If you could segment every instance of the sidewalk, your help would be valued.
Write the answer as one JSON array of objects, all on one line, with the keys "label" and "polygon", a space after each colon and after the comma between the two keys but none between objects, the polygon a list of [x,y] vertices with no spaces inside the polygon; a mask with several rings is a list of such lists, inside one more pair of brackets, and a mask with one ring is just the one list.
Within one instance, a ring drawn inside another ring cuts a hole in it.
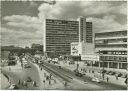
[{"label": "sidewalk", "polygon": [[0,89],[3,90],[7,89],[9,86],[10,85],[7,78],[1,73],[0,74]]},{"label": "sidewalk", "polygon": [[38,66],[38,65],[35,64],[35,65],[39,71],[39,72],[41,83],[40,89],[63,89],[64,87],[62,83],[62,81],[61,83],[59,79],[56,79],[58,78],[52,75],[51,78],[52,79],[47,79],[48,75],[50,78],[50,73],[46,71],[42,68],[41,70]]},{"label": "sidewalk", "polygon": [[[79,63],[79,69],[80,71],[82,67],[82,69],[85,68],[86,69],[86,73],[85,74],[90,77],[92,77],[92,78],[96,76],[97,77],[101,79],[102,79],[102,77],[100,73],[98,72],[101,71],[97,68],[88,67],[81,63]],[[107,75],[106,73],[105,78],[106,79],[102,81],[107,82],[106,78],[108,77],[109,79],[109,83],[111,83],[119,85],[126,86],[125,82],[124,84],[125,78],[118,77],[118,81],[115,76]],[[61,65],[61,66],[73,71],[74,70],[76,69],[76,65],[77,63],[69,65],[68,63],[60,62],[59,65]],[[92,70],[95,70],[95,73],[92,73]],[[90,71],[90,72],[89,73],[89,71]]]}]

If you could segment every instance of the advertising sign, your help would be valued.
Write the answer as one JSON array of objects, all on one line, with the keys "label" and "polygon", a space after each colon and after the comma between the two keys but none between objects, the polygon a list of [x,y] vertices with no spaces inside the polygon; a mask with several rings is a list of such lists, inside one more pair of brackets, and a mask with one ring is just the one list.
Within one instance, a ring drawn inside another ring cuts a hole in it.
[{"label": "advertising sign", "polygon": [[85,60],[92,61],[99,61],[99,55],[95,55],[94,54],[90,55],[81,55],[81,60]]},{"label": "advertising sign", "polygon": [[79,44],[77,43],[71,43],[71,55],[76,56],[80,55],[79,54]]}]

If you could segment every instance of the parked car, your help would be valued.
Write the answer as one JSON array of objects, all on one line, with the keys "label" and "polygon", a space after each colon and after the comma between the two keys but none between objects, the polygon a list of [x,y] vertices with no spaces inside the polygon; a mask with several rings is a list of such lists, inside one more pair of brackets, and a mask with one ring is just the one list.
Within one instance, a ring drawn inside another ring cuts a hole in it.
[{"label": "parked car", "polygon": [[83,76],[83,74],[79,72],[75,72],[75,75],[81,77]]},{"label": "parked car", "polygon": [[75,62],[74,61],[70,61],[69,64],[75,64]]},{"label": "parked car", "polygon": [[112,72],[111,75],[115,75],[116,73],[117,72]]},{"label": "parked car", "polygon": [[25,63],[24,68],[31,68],[31,66],[27,64],[26,65]]},{"label": "parked car", "polygon": [[74,72],[79,72],[79,70],[75,69]]},{"label": "parked car", "polygon": [[32,82],[32,78],[30,77],[28,77],[27,80],[27,82]]},{"label": "parked car", "polygon": [[92,78],[93,83],[94,82],[96,82],[100,83],[101,81],[96,77]]},{"label": "parked car", "polygon": [[120,73],[118,73],[117,76],[120,77],[123,75]]},{"label": "parked car", "polygon": [[9,88],[9,90],[18,89],[18,86],[15,84],[11,84]]},{"label": "parked car", "polygon": [[17,64],[15,63],[17,62],[10,60],[9,59],[8,66],[15,65]]},{"label": "parked car", "polygon": [[59,64],[58,68],[61,69],[62,68]]}]

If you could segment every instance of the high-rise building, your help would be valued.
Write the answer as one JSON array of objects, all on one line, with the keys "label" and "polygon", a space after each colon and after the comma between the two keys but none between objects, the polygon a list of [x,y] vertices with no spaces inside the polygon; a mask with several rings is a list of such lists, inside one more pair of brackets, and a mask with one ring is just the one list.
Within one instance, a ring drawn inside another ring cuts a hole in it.
[{"label": "high-rise building", "polygon": [[127,47],[128,46],[127,43],[128,43],[127,40],[128,36],[127,38],[127,30],[124,30],[122,31],[105,32],[97,33],[95,35],[95,49],[98,54],[99,52],[100,57],[100,61],[97,63],[97,67],[99,65],[101,67],[109,68],[122,69],[127,69],[128,65],[127,60],[128,60],[127,53],[128,52]]},{"label": "high-rise building", "polygon": [[[81,17],[77,20],[64,20],[50,19],[46,19],[44,24],[45,28],[44,31],[45,29],[44,37],[45,35],[44,40],[44,51],[49,55],[69,55],[70,53],[70,44],[73,42],[78,42],[83,41],[88,42],[92,42],[91,38],[90,37],[92,37],[91,32],[92,34],[92,23],[86,22],[86,19],[82,17]],[[87,41],[86,38],[87,37],[88,37],[90,38],[87,38]],[[87,29],[87,33],[86,31]]]},{"label": "high-rise building", "polygon": [[79,42],[83,42],[84,41],[86,43],[92,43],[93,42],[93,38],[92,35],[93,37],[92,28],[92,22],[86,22],[86,18],[82,17],[80,17],[77,19],[79,23]]}]

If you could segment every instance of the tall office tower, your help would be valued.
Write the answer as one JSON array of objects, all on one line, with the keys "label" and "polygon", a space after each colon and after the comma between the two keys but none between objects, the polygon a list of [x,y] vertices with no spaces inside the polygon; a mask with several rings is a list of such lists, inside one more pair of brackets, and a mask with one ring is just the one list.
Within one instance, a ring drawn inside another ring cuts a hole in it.
[{"label": "tall office tower", "polygon": [[118,31],[106,32],[96,33],[95,36],[95,49],[98,54],[99,52],[100,57],[100,61],[98,63],[100,67],[110,68],[121,69],[127,69],[128,66],[126,65],[128,65],[127,60],[128,60],[127,57],[127,51],[128,53],[127,46],[128,46],[127,43],[128,43],[127,40],[128,36],[127,38],[127,30],[122,30],[124,31]]},{"label": "tall office tower", "polygon": [[77,19],[79,23],[79,42],[83,42],[84,41],[86,43],[93,43],[93,39],[92,26],[92,22],[86,22],[86,18],[82,17],[80,17]]},{"label": "tall office tower", "polygon": [[45,37],[46,41],[45,39],[45,51],[46,51],[48,55],[63,55],[70,54],[70,43],[73,42],[78,42],[78,22],[76,21],[59,20],[50,19],[46,19],[45,24],[45,35],[46,33]]},{"label": "tall office tower", "polygon": [[85,40],[85,42],[90,42],[88,43],[92,42],[91,38],[89,38],[93,36],[91,35],[92,31],[92,23],[88,22],[86,24],[86,19],[84,18],[79,18],[79,20],[73,20],[75,21],[68,20],[64,20],[50,19],[46,19],[44,24],[45,28],[44,31],[45,29],[44,36],[44,51],[49,55],[69,55],[70,53],[70,47],[71,49],[70,44],[73,42],[77,42]]}]

